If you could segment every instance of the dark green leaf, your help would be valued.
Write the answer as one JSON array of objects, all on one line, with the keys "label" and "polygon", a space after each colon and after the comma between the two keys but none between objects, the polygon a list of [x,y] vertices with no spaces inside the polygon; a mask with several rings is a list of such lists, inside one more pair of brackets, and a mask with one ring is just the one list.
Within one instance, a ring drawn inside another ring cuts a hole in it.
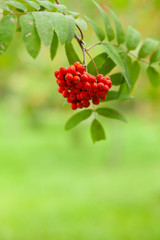
[{"label": "dark green leaf", "polygon": [[125,80],[123,75],[121,74],[123,73],[117,73],[110,75],[110,76],[112,83],[112,85],[116,85],[115,86],[122,84]]},{"label": "dark green leaf", "polygon": [[76,24],[81,28],[84,30],[88,29],[87,28],[87,24],[86,21],[80,18],[76,18],[78,19],[75,19]]},{"label": "dark green leaf", "polygon": [[46,1],[40,0],[38,0],[39,4],[45,8],[51,10],[51,11],[55,8],[54,4],[50,2],[45,0]]},{"label": "dark green leaf", "polygon": [[[112,58],[109,58],[107,53],[103,52],[105,53],[102,53],[93,58],[98,70],[98,72],[104,75],[105,75],[111,71],[115,66],[115,63],[110,59]],[[88,72],[92,74],[92,75],[96,75],[96,71],[94,65],[92,61],[91,60],[87,66]]]},{"label": "dark green leaf", "polygon": [[26,2],[34,9],[39,10],[40,8],[40,6],[38,5],[39,4],[33,1],[24,0],[26,1],[24,2]]},{"label": "dark green leaf", "polygon": [[99,108],[95,110],[97,111],[96,112],[100,115],[101,115],[105,117],[114,119],[119,120],[126,122],[126,120],[123,115],[122,115],[117,111],[113,109],[109,108]]},{"label": "dark green leaf", "polygon": [[67,11],[67,7],[65,5],[59,4],[53,4],[56,9],[60,12],[62,13],[66,13]]},{"label": "dark green leaf", "polygon": [[86,19],[91,26],[95,32],[100,41],[103,41],[105,39],[105,35],[103,30],[99,27],[100,26],[96,24],[93,20],[86,16],[85,17]]},{"label": "dark green leaf", "polygon": [[27,8],[25,7],[26,6],[21,3],[15,0],[14,1],[12,0],[4,2],[10,6],[15,7],[13,8],[19,9],[25,12],[27,11]]},{"label": "dark green leaf", "polygon": [[17,19],[17,17],[13,15],[9,15],[5,17],[1,20],[0,25],[0,54],[1,54],[6,50],[10,43],[13,37],[13,35],[16,29]]},{"label": "dark green leaf", "polygon": [[25,14],[27,15],[22,15],[20,18],[20,24],[22,32],[23,39],[27,50],[30,55],[34,58],[36,58],[40,50],[40,39],[37,32],[34,19],[32,14]]},{"label": "dark green leaf", "polygon": [[160,78],[159,74],[153,67],[149,66],[147,69],[147,75],[152,86],[156,88],[160,86]]},{"label": "dark green leaf", "polygon": [[75,51],[73,46],[71,42],[70,43],[66,43],[65,45],[65,49],[68,61],[70,65],[74,64],[76,61],[81,62],[76,52]]},{"label": "dark green leaf", "polygon": [[106,13],[105,12],[97,2],[93,1],[94,3],[97,7],[101,13],[104,21],[105,27],[106,32],[108,40],[111,41],[115,38],[114,30],[113,29],[111,25],[108,17]]},{"label": "dark green leaf", "polygon": [[52,41],[53,35],[53,23],[52,16],[55,14],[53,13],[48,12],[44,11],[42,12],[34,12],[33,14],[36,24],[37,31],[41,40],[43,41],[46,46],[50,45]]},{"label": "dark green leaf", "polygon": [[117,40],[118,44],[121,44],[125,42],[125,34],[122,26],[119,20],[115,14],[112,10],[110,10],[111,12],[115,23],[116,31]]},{"label": "dark green leaf", "polygon": [[130,64],[129,70],[130,78],[131,87],[129,91],[130,92],[132,91],[138,78],[140,71],[140,65],[138,61],[134,61],[134,62]]},{"label": "dark green leaf", "polygon": [[90,128],[91,135],[93,142],[94,143],[98,141],[105,140],[106,138],[106,137],[103,127],[100,122],[96,119],[94,119],[91,125],[91,130]]},{"label": "dark green leaf", "polygon": [[56,32],[54,31],[53,37],[50,49],[50,52],[51,60],[53,60],[56,54],[58,47],[58,38]]},{"label": "dark green leaf", "polygon": [[91,116],[92,112],[92,110],[90,109],[86,109],[88,110],[83,110],[77,113],[70,118],[67,122],[65,126],[65,129],[68,130],[69,130],[76,126],[81,122],[87,119]]},{"label": "dark green leaf", "polygon": [[107,95],[106,100],[104,101],[101,100],[101,102],[104,102],[111,101],[119,99],[122,100],[130,100],[134,98],[134,97],[124,93],[121,93],[121,95],[119,95],[119,91],[115,90],[110,90]]},{"label": "dark green leaf", "polygon": [[149,56],[151,54],[152,54],[153,51],[159,46],[159,42],[153,39],[147,38],[149,39],[146,39],[140,49],[138,54],[138,58],[145,58]]},{"label": "dark green leaf", "polygon": [[160,62],[160,48],[158,48],[153,54],[150,59],[150,62],[151,64],[156,62]]},{"label": "dark green leaf", "polygon": [[130,26],[128,26],[126,37],[126,45],[128,50],[135,50],[137,47],[140,41],[141,37],[141,35],[137,30]]}]

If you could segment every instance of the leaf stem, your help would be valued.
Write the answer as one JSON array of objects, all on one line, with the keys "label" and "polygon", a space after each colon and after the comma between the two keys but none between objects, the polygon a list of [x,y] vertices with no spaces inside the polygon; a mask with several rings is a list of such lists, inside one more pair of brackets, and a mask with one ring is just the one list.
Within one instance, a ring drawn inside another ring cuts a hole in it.
[{"label": "leaf stem", "polygon": [[[117,44],[113,43],[108,43],[119,48],[125,51],[125,52],[133,57],[139,61],[143,62],[149,65],[150,64],[146,61],[142,59],[140,59],[132,53],[127,51],[125,48]],[[100,42],[96,43],[92,45],[85,49],[88,51],[94,47],[98,45],[104,44],[106,42]]]},{"label": "leaf stem", "polygon": [[85,50],[85,51],[90,58],[94,65],[97,75],[99,74],[98,71],[98,69],[95,62],[92,57],[89,53],[86,47]]}]

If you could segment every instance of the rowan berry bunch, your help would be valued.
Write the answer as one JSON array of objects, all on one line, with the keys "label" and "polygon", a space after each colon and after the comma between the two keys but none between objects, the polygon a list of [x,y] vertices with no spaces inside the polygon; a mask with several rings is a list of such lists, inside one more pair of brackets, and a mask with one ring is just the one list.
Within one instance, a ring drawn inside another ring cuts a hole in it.
[{"label": "rowan berry bunch", "polygon": [[54,73],[57,80],[58,88],[58,92],[61,93],[64,98],[67,98],[67,103],[71,103],[71,107],[74,111],[78,108],[88,108],[90,105],[90,101],[91,99],[93,104],[97,105],[100,103],[100,99],[105,100],[108,92],[112,85],[112,84],[111,80],[109,76],[103,76],[102,74],[98,74],[96,77],[92,75],[85,71],[85,69],[84,65],[80,64],[79,62],[75,62],[74,65],[70,65],[68,68],[62,67]]}]

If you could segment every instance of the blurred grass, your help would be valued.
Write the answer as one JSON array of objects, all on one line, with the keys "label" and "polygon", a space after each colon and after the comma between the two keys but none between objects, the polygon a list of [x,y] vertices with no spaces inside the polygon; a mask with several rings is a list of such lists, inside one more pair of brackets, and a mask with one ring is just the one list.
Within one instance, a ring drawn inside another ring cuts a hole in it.
[{"label": "blurred grass", "polygon": [[160,177],[159,173],[160,167],[160,150],[159,146],[160,138],[157,134],[160,130],[159,120],[155,121],[153,125],[149,119],[144,119],[129,115],[129,124],[107,121],[103,122],[107,131],[108,140],[95,145],[91,144],[88,127],[88,120],[70,132],[64,132],[65,116],[60,112],[58,119],[56,114],[47,113],[41,116],[41,125],[35,128],[27,123],[26,116],[20,117],[9,114],[5,108],[0,116],[0,191],[0,239],[7,240],[26,240],[30,239],[39,240],[43,239],[50,240],[55,239],[59,240],[72,239],[86,240],[93,239],[143,240],[160,240],[159,222],[160,218]]}]

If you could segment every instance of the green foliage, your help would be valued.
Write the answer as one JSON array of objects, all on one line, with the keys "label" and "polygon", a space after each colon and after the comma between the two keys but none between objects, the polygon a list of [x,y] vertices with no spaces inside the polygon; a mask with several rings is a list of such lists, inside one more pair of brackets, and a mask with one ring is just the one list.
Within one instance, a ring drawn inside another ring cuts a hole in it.
[{"label": "green foliage", "polygon": [[[139,49],[141,34],[136,29],[129,25],[126,34],[118,18],[112,10],[110,10],[111,15],[107,14],[97,2],[93,1],[100,12],[104,23],[107,41],[103,42],[105,38],[105,34],[102,28],[90,18],[86,16],[86,19],[93,29],[100,42],[96,43],[89,47],[86,47],[83,38],[83,34],[81,29],[85,30],[87,29],[87,25],[86,21],[79,17],[79,13],[68,10],[66,6],[57,3],[53,0],[8,0],[0,4],[2,19],[0,23],[0,54],[2,54],[7,48],[13,37],[16,27],[18,32],[21,32],[23,40],[27,50],[31,57],[36,58],[40,50],[41,42],[50,47],[50,51],[51,61],[55,58],[59,44],[60,43],[65,45],[65,51],[69,64],[72,64],[77,61],[81,62],[72,43],[72,40],[75,36],[83,52],[83,57],[93,46],[100,45],[103,51],[94,57],[91,56],[91,61],[87,64],[87,69],[89,73],[95,76],[97,75],[97,69],[99,73],[104,75],[109,74],[113,85],[119,88],[118,89],[110,90],[105,101],[100,100],[104,103],[110,101],[117,100],[121,101],[134,99],[130,94],[134,87],[139,76],[141,67],[140,62],[147,64],[146,73],[153,87],[158,87],[160,84],[160,79],[158,69],[158,65],[160,61],[160,54],[159,41],[149,38],[145,40]],[[90,109],[81,111],[71,117],[68,121],[65,128],[68,130],[79,124],[82,121],[90,117],[93,111],[105,117],[126,121],[124,117],[120,113],[113,109],[104,107],[93,110]],[[105,139],[105,134],[103,128],[98,120],[94,119],[91,125],[91,135],[94,142]],[[139,50],[137,56],[129,51],[138,49]],[[112,22],[114,22],[115,30],[112,26]],[[143,59],[149,57],[149,61]],[[120,70],[117,72],[116,66]],[[85,62],[85,56],[82,61]],[[110,42],[115,39],[114,43]],[[110,15],[113,17],[110,19]]]},{"label": "green foliage", "polygon": [[30,55],[34,58],[36,58],[39,52],[40,48],[40,39],[37,33],[37,32],[33,16],[32,14],[28,14],[26,15],[22,15],[20,18],[20,22],[22,33],[23,39],[27,50]]},{"label": "green foliage", "polygon": [[152,54],[153,51],[159,46],[159,42],[153,39],[148,38],[148,39],[145,40],[139,51],[138,55],[139,59],[141,58],[145,58],[149,56],[151,54]]},{"label": "green foliage", "polygon": [[91,135],[93,142],[94,143],[98,141],[105,140],[106,138],[105,132],[102,125],[101,124],[97,119],[94,119],[91,125],[90,131],[91,133]]},{"label": "green foliage", "polygon": [[150,64],[157,62],[160,62],[160,48],[158,48],[152,55],[150,59]]},{"label": "green foliage", "polygon": [[104,23],[107,36],[108,40],[111,41],[115,38],[115,34],[113,29],[111,25],[108,17],[106,13],[105,12],[97,2],[93,1],[94,3],[97,7],[101,13],[103,18]]},{"label": "green foliage", "polygon": [[54,30],[52,42],[51,44],[50,51],[51,60],[53,60],[56,55],[56,54],[58,47],[58,37],[55,31]]},{"label": "green foliage", "polygon": [[96,24],[93,20],[86,16],[85,17],[86,19],[89,23],[93,29],[100,41],[103,41],[105,39],[105,35],[103,30],[99,27],[100,26]]},{"label": "green foliage", "polygon": [[128,26],[126,37],[126,45],[128,50],[135,50],[137,47],[139,43],[141,38],[141,34],[135,29],[131,26]]},{"label": "green foliage", "polygon": [[69,130],[76,126],[83,121],[87,119],[91,116],[92,112],[92,110],[90,109],[86,109],[88,110],[83,110],[77,113],[70,118],[67,122],[65,126],[65,129],[68,130]]},{"label": "green foliage", "polygon": [[100,108],[96,109],[96,111],[98,114],[108,118],[110,118],[123,121],[126,122],[126,120],[124,116],[117,111],[113,109],[104,107],[105,108]]},{"label": "green foliage", "polygon": [[114,21],[116,29],[116,35],[118,44],[121,44],[125,42],[125,34],[122,26],[118,18],[112,10],[110,10],[112,14]]},{"label": "green foliage", "polygon": [[159,73],[155,70],[156,69],[150,66],[147,68],[147,75],[152,86],[156,88],[159,86],[160,86],[160,78]]},{"label": "green foliage", "polygon": [[[108,55],[108,54],[104,52],[105,53],[102,53],[98,55],[94,58],[93,59],[97,67],[99,73],[103,74],[104,75],[108,74],[115,66],[115,64]],[[91,73],[91,74],[96,76],[96,71],[94,65],[92,61],[91,60],[87,66],[88,72]]]},{"label": "green foliage", "polygon": [[17,17],[13,15],[11,16],[9,15],[5,17],[1,20],[0,25],[0,54],[1,54],[6,50],[10,43],[13,37],[13,35],[16,29],[17,19]]},{"label": "green foliage", "polygon": [[69,64],[71,65],[75,63],[73,62],[79,61],[77,62],[81,62],[75,50],[74,49],[73,45],[71,44],[73,43],[66,43],[65,46],[65,50]]}]

